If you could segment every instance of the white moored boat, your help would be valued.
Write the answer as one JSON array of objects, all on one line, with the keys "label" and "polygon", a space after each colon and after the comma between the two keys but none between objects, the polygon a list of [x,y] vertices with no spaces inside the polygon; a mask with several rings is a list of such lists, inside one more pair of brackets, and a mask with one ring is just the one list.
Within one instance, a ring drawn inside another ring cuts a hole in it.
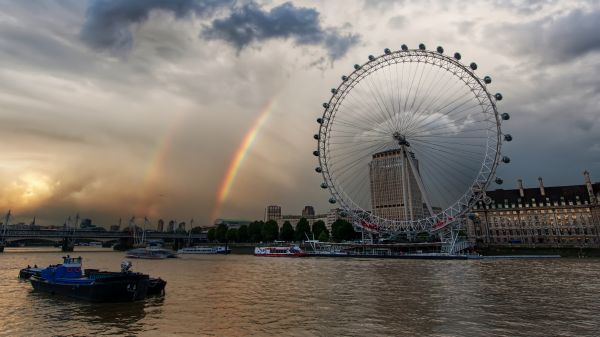
[{"label": "white moored boat", "polygon": [[188,247],[177,250],[179,254],[228,254],[232,251],[228,247],[222,246],[194,246],[192,247]]},{"label": "white moored boat", "polygon": [[296,246],[284,246],[282,247],[255,247],[254,256],[278,257],[302,257],[307,255],[300,247]]}]

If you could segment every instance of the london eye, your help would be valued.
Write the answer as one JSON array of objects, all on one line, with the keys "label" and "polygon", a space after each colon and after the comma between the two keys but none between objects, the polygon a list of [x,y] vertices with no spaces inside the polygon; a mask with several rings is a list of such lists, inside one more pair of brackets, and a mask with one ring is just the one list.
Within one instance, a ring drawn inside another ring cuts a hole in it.
[{"label": "london eye", "polygon": [[410,49],[405,45],[394,51],[386,48],[380,56],[369,55],[365,63],[355,64],[352,72],[341,77],[339,85],[331,90],[331,98],[322,105],[324,109],[322,116],[318,118],[318,132],[313,136],[318,144],[313,153],[319,159],[315,171],[323,176],[322,188],[330,191],[329,202],[342,210],[355,226],[364,230],[381,234],[436,232],[460,222],[474,203],[481,200],[490,202],[484,193],[492,181],[500,185],[503,180],[495,175],[498,164],[511,162],[508,157],[501,154],[502,141],[512,141],[512,136],[501,132],[501,123],[511,117],[506,113],[499,114],[497,106],[503,95],[489,92],[492,77],[477,75],[477,63],[463,64],[459,53],[446,55],[442,46],[433,51],[420,44],[417,49]]}]

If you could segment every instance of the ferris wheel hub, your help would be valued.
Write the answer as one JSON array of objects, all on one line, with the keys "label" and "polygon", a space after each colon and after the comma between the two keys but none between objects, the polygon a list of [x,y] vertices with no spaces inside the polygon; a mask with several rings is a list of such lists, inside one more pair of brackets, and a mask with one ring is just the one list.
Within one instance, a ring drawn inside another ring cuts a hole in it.
[{"label": "ferris wheel hub", "polygon": [[408,147],[409,146],[410,146],[409,142],[405,139],[407,138],[399,132],[394,132],[393,134],[394,140],[395,138],[398,142],[398,144],[402,146],[403,145]]}]

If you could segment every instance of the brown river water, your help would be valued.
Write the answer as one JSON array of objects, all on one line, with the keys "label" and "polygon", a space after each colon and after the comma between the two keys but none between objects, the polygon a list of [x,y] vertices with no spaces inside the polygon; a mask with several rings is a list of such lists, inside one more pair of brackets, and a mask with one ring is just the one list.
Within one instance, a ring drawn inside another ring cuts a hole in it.
[{"label": "brown river water", "polygon": [[[587,336],[600,336],[600,259],[496,260],[450,261],[330,258],[272,258],[237,255],[220,256],[198,255],[165,260],[132,260],[134,270],[161,277],[168,282],[165,295],[136,303],[95,304],[34,292],[30,284],[17,279],[19,269],[29,264],[45,265],[59,263],[63,254],[57,250],[14,248],[0,254],[0,336],[272,336]],[[117,270],[125,255],[119,252],[85,250],[70,254],[84,257],[84,267]]]}]

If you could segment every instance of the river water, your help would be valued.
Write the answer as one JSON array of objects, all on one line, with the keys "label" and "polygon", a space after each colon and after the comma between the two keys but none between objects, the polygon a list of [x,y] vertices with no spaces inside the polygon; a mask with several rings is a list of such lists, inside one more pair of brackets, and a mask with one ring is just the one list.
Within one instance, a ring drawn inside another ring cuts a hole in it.
[{"label": "river water", "polygon": [[[28,264],[48,265],[60,262],[61,251],[14,248],[0,255],[0,336],[81,336],[98,335],[123,336],[471,336],[600,336],[600,259],[449,261],[318,258],[269,258],[246,255],[210,256],[186,256],[177,259],[159,260],[133,260],[134,270],[161,277],[168,282],[165,296],[148,299],[144,302],[116,304],[94,304],[33,292],[30,283],[17,280],[18,270]],[[124,257],[123,253],[108,251],[82,251],[71,254],[84,257],[84,267],[117,270]]]}]

